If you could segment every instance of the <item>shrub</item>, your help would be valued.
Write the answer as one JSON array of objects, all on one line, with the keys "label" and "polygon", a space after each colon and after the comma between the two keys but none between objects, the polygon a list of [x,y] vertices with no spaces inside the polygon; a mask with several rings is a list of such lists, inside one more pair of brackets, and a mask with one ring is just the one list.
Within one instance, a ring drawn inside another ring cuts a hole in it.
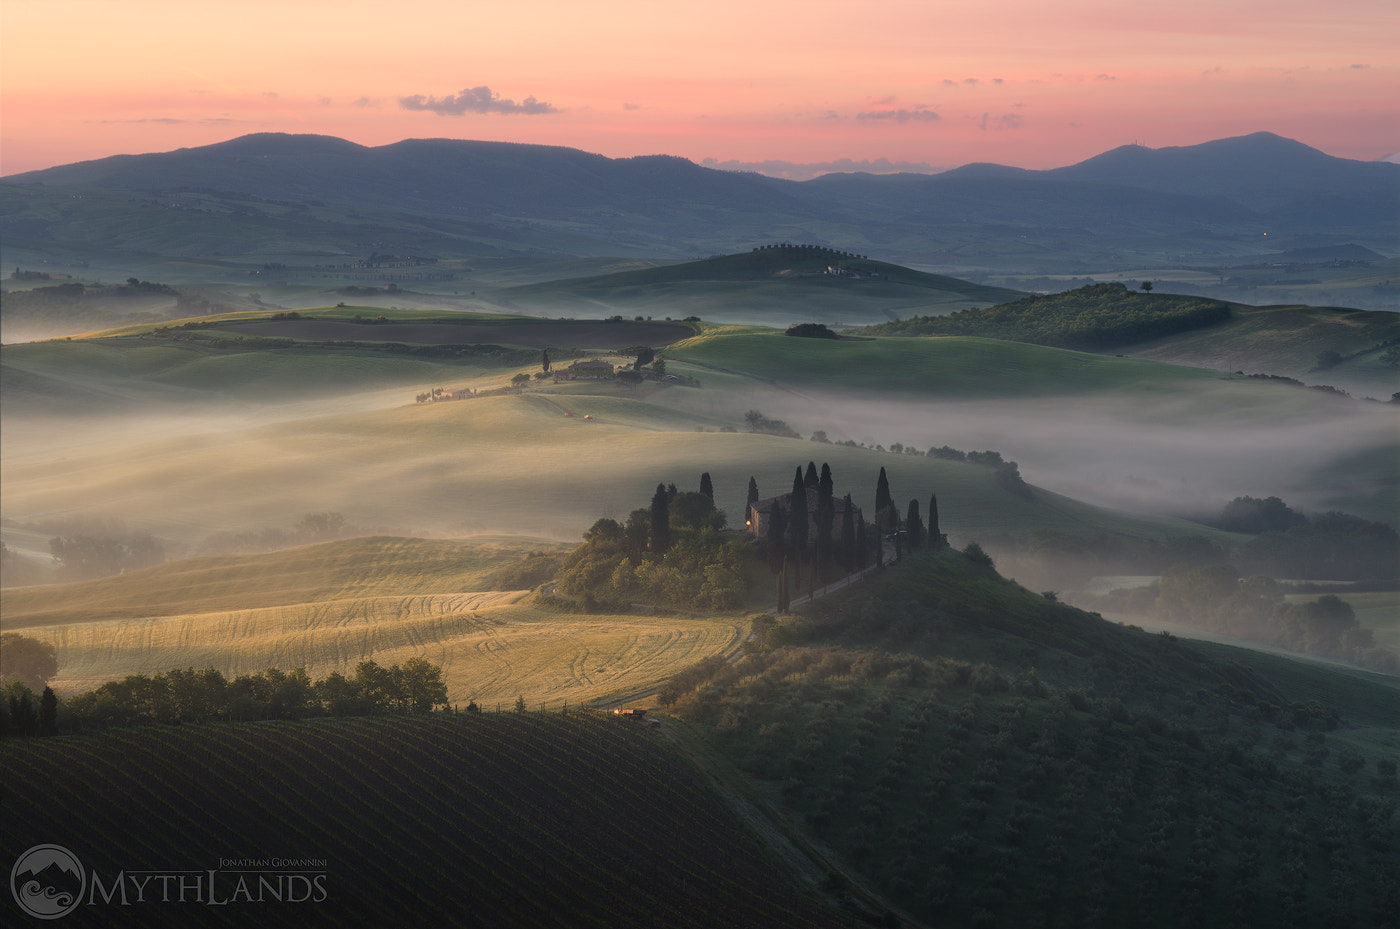
[{"label": "shrub", "polygon": [[976,565],[994,569],[994,562],[990,555],[987,554],[977,542],[973,541],[968,543],[961,553]]},{"label": "shrub", "polygon": [[986,663],[981,663],[972,670],[969,681],[973,689],[978,693],[987,694],[1009,690],[1009,684],[996,668]]}]

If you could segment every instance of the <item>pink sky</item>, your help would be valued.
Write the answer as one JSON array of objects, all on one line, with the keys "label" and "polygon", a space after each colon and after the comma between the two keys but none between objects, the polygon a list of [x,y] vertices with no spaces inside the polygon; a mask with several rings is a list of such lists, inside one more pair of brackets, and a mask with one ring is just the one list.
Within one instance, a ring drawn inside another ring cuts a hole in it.
[{"label": "pink sky", "polygon": [[398,7],[375,0],[249,0],[195,4],[182,0],[8,0],[0,4],[0,175],[116,154],[171,150],[263,131],[328,134],[371,146],[422,136],[560,144],[616,157],[660,153],[724,161],[878,159],[952,166],[981,160],[1041,169],[1073,163],[1121,144],[1187,145],[1266,129],[1340,156],[1368,161],[1400,151],[1400,8],[1396,0],[1174,0],[1155,9],[1119,0],[990,0],[977,4],[939,0],[871,0],[863,5],[825,0],[713,0],[689,2],[522,0],[494,5],[433,0]]}]

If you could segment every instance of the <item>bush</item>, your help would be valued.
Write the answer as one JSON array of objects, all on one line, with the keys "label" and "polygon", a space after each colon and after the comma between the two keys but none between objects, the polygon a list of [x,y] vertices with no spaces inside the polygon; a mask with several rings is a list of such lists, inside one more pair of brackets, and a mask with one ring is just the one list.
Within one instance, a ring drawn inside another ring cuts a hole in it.
[{"label": "bush", "polygon": [[994,568],[994,562],[990,555],[987,554],[977,542],[973,541],[968,543],[966,547],[962,550],[962,554],[975,564],[987,568]]},{"label": "bush", "polygon": [[838,335],[823,324],[805,323],[791,327],[785,331],[785,335],[790,336],[810,338],[839,339]]},{"label": "bush", "polygon": [[1009,689],[1009,684],[996,668],[986,663],[980,663],[972,670],[969,680],[970,685],[978,693],[987,694],[1005,691]]}]

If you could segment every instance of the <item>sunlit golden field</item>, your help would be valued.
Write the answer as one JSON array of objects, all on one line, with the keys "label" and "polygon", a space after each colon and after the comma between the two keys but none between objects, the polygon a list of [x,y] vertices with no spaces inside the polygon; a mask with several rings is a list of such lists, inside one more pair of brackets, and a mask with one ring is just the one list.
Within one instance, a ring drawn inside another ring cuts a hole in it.
[{"label": "sunlit golden field", "polygon": [[[735,618],[652,617],[628,615],[565,616],[522,604],[527,592],[486,592],[429,596],[360,598],[227,612],[50,625],[38,633],[57,648],[61,671],[52,684],[59,693],[85,691],[113,678],[185,667],[216,667],[229,677],[270,667],[304,667],[314,679],[336,671],[352,675],[357,663],[372,659],[385,666],[418,657],[442,666],[452,703],[511,704],[519,694],[532,704],[579,704],[658,683],[693,662],[739,645],[743,623]],[[25,626],[6,624],[7,631],[29,632]]]},{"label": "sunlit golden field", "polygon": [[530,540],[473,543],[379,538],[321,544],[265,555],[191,559],[93,582],[6,590],[4,629],[35,636],[56,645],[61,673],[52,683],[59,692],[78,692],[128,674],[213,666],[228,676],[265,669],[305,667],[314,679],[336,671],[352,674],[357,663],[372,659],[385,666],[420,657],[442,666],[452,701],[511,702],[520,694],[532,703],[579,703],[652,685],[698,659],[735,647],[745,626],[737,617],[617,615],[570,616],[530,605],[529,592],[484,590],[492,571],[526,552],[554,546]]}]

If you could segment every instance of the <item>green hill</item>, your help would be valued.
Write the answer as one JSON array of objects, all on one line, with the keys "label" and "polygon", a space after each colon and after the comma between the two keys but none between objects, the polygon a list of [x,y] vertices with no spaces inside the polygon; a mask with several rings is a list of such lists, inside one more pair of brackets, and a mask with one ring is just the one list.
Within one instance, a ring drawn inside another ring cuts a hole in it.
[{"label": "green hill", "polygon": [[[1400,368],[1386,360],[1386,348],[1400,344],[1400,313],[1311,306],[1252,306],[1231,303],[1231,319],[1218,326],[1144,341],[1122,349],[1133,357],[1247,373],[1265,373],[1295,378],[1309,384],[1330,384],[1358,396],[1371,396],[1384,401],[1400,388]],[[1322,365],[1319,356],[1330,350],[1336,357]]]},{"label": "green hill", "polygon": [[[762,323],[783,328],[805,321],[858,325],[916,314],[936,314],[1015,299],[1020,293],[919,271],[818,246],[775,246],[693,262],[585,278],[527,285],[494,292],[489,297],[510,310],[564,315],[636,315],[675,318],[694,316],[710,321]],[[827,273],[829,268],[841,268],[841,275]]]},{"label": "green hill", "polygon": [[1256,306],[1188,296],[1131,292],[1121,284],[1095,284],[1060,293],[1027,297],[1011,303],[939,316],[922,316],[865,327],[856,334],[872,336],[977,336],[1092,351],[1116,351],[1130,356],[1217,370],[1292,377],[1308,384],[1328,384],[1385,400],[1400,386],[1400,369],[1386,361],[1385,348],[1400,344],[1400,314],[1329,307],[1291,306]]},{"label": "green hill", "polygon": [[698,668],[675,684],[675,711],[693,727],[691,738],[730,759],[811,843],[830,849],[914,919],[948,925],[1314,926],[1339,915],[1350,925],[1392,926],[1400,903],[1400,835],[1395,816],[1396,736],[1400,723],[1400,684],[1395,679],[1197,643],[1112,624],[1016,587],[954,552],[917,553],[855,590],[826,597],[765,629],[738,665]]}]

